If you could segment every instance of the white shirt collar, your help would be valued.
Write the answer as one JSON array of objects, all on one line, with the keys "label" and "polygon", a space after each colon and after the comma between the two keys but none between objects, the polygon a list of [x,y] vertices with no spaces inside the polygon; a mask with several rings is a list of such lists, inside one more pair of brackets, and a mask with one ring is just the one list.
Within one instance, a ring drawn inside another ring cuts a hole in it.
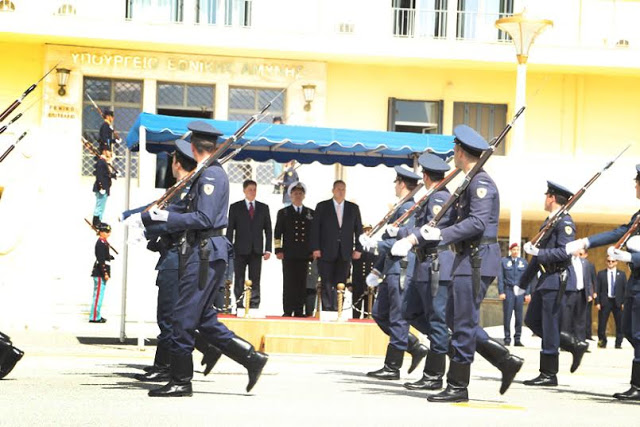
[{"label": "white shirt collar", "polygon": [[249,200],[245,198],[245,203],[248,210],[250,206],[250,203],[253,203],[255,209],[256,205],[256,201],[254,198],[254,200],[250,202]]},{"label": "white shirt collar", "polygon": [[334,199],[332,199],[333,203],[335,207],[339,206],[343,206],[345,201],[344,200],[340,203],[339,203]]}]

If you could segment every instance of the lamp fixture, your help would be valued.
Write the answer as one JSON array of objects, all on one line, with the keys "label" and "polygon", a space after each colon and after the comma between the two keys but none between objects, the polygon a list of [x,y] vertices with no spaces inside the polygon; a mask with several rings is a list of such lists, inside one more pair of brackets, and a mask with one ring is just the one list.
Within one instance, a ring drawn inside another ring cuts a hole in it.
[{"label": "lamp fixture", "polygon": [[59,88],[58,93],[59,96],[65,96],[66,92],[65,86],[66,87],[71,70],[64,68],[58,68],[56,69]]},{"label": "lamp fixture", "polygon": [[0,0],[0,12],[11,12],[15,11],[15,6],[12,1],[8,0]]},{"label": "lamp fixture", "polygon": [[499,19],[495,22],[495,26],[509,35],[513,41],[516,51],[518,62],[520,64],[526,64],[529,54],[529,50],[535,39],[539,35],[548,28],[553,26],[553,21],[546,19],[531,19],[527,18],[524,11],[521,13],[512,15],[512,16]]},{"label": "lamp fixture", "polygon": [[303,94],[305,102],[304,109],[306,111],[310,111],[311,107],[311,103],[313,102],[315,95],[316,85],[311,84],[307,84],[302,86]]}]

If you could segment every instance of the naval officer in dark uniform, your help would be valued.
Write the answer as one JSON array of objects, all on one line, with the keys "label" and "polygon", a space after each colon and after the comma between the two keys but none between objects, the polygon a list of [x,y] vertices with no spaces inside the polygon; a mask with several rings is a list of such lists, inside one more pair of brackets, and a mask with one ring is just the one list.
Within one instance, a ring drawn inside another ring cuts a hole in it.
[{"label": "naval officer in dark uniform", "polygon": [[[613,397],[619,400],[640,401],[640,238],[637,231],[626,242],[627,251],[610,246],[607,251],[609,259],[628,263],[631,270],[631,274],[627,283],[627,290],[624,303],[622,326],[625,337],[632,344],[634,351],[634,355],[632,363],[631,386],[626,392],[614,393]],[[640,210],[633,215],[628,223],[613,230],[601,233],[573,241],[566,245],[566,252],[572,253],[578,250],[614,244],[625,235],[636,220],[640,212]],[[640,200],[640,163],[636,167],[635,187],[636,198]]]},{"label": "naval officer in dark uniform", "polygon": [[[476,351],[501,371],[502,377],[500,393],[505,393],[524,361],[509,353],[508,349],[496,341],[489,338],[486,332],[479,325],[479,308],[488,287],[498,274],[500,258],[500,252],[497,240],[499,213],[499,194],[495,183],[482,168],[473,178],[457,202],[456,211],[457,216],[455,224],[441,230],[427,225],[421,227],[420,233],[425,241],[435,241],[442,245],[455,244],[456,254],[454,261],[452,282],[449,288],[447,307],[447,322],[452,333],[449,355],[450,365],[447,377],[447,388],[439,394],[428,396],[430,402],[459,402],[468,401],[468,385],[470,377],[470,367]],[[467,173],[473,168],[484,152],[490,149],[488,143],[473,129],[465,125],[459,125],[454,130],[454,165]],[[400,254],[419,242],[416,236],[412,235],[398,241],[396,250],[391,252]]]},{"label": "naval officer in dark uniform", "polygon": [[314,214],[313,210],[303,205],[307,187],[301,182],[295,182],[290,184],[286,191],[292,201],[290,205],[278,211],[274,233],[275,251],[276,257],[282,261],[283,277],[283,317],[304,317],[303,308],[305,304],[307,276],[309,271],[309,265],[312,255],[310,244],[310,229]]},{"label": "naval officer in dark uniform", "polygon": [[[256,351],[251,344],[237,336],[217,319],[217,312],[213,305],[214,292],[221,287],[232,247],[222,231],[228,224],[229,186],[228,177],[219,162],[215,161],[205,169],[192,184],[187,197],[187,212],[181,213],[154,208],[140,216],[132,216],[131,225],[142,223],[146,228],[165,221],[168,233],[185,232],[187,245],[180,251],[186,258],[178,287],[178,295],[173,314],[171,344],[171,379],[165,386],[150,391],[149,396],[192,396],[193,361],[192,357],[195,341],[195,330],[198,329],[203,339],[219,348],[225,355],[246,367],[249,375],[248,392],[255,385],[267,361],[267,355]],[[201,163],[214,153],[220,132],[204,121],[190,122],[192,152],[196,161]]]},{"label": "naval officer in dark uniform", "polygon": [[[420,227],[430,222],[441,210],[443,205],[449,198],[450,192],[445,188],[431,194],[425,205],[416,215],[415,226],[400,229],[398,236],[403,238],[413,233],[423,243],[414,247],[416,261],[413,278],[405,290],[402,305],[403,315],[415,329],[429,337],[430,348],[427,354],[422,377],[418,381],[405,383],[405,388],[412,390],[436,390],[442,388],[447,353],[449,348],[449,333],[446,322],[446,311],[448,288],[450,284],[454,255],[448,247],[438,247],[437,243],[424,241],[419,232]],[[451,167],[439,157],[431,153],[425,153],[418,158],[421,168],[426,191],[433,191]],[[437,226],[442,229],[452,225],[455,217],[453,210],[449,210]]]},{"label": "naval officer in dark uniform", "polygon": [[[566,252],[565,245],[575,238],[575,226],[571,216],[567,214],[560,218],[548,238],[540,242],[539,247],[535,247],[528,241],[524,246],[525,252],[533,256],[520,281],[522,288],[535,279],[539,272],[541,273],[533,289],[532,296],[525,318],[525,323],[533,333],[542,338],[542,349],[540,355],[540,375],[532,380],[523,381],[526,386],[557,386],[559,348],[571,352],[574,360],[569,371],[573,372],[577,369],[584,354],[588,348],[588,343],[580,341],[567,332],[561,332],[561,315],[566,299],[565,293],[576,289],[575,273],[571,264],[571,254]],[[574,194],[565,187],[547,180],[548,186],[545,196],[544,209],[551,214],[542,226],[559,211]]]},{"label": "naval officer in dark uniform", "polygon": [[[412,355],[412,362],[408,372],[412,372],[426,355],[427,349],[414,335],[409,333],[409,323],[403,318],[402,307],[403,293],[406,286],[411,281],[415,262],[415,253],[408,253],[406,261],[399,257],[392,257],[389,252],[396,240],[398,229],[391,226],[388,232],[384,233],[381,240],[377,244],[379,254],[373,269],[366,278],[367,285],[372,288],[378,287],[376,300],[373,307],[373,318],[384,333],[390,337],[383,368],[367,373],[367,376],[385,380],[396,380],[400,378],[400,369],[402,365],[405,351]],[[400,166],[396,166],[395,195],[400,199],[405,198],[412,190],[416,188],[420,177],[416,174]],[[403,203],[388,220],[388,225],[392,224],[410,208],[415,204],[415,200],[411,198]],[[363,246],[372,247],[370,239],[364,234],[358,238]],[[408,226],[412,226],[414,222],[414,216],[409,221]]]}]

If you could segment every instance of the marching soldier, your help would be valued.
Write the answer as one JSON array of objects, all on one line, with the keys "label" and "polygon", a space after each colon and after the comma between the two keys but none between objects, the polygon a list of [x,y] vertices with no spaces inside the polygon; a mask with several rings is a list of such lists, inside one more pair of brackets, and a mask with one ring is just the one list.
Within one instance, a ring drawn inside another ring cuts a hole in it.
[{"label": "marching soldier", "polygon": [[282,260],[283,278],[283,316],[288,317],[292,316],[299,317],[304,317],[303,308],[305,303],[307,278],[311,257],[310,238],[310,229],[314,214],[313,210],[303,205],[307,187],[301,182],[296,182],[289,185],[287,193],[290,197],[292,204],[278,211],[274,233],[276,258]]},{"label": "marching soldier", "polygon": [[0,332],[0,379],[6,377],[13,369],[18,362],[24,356],[24,352],[13,346],[10,337]]},{"label": "marching soldier", "polygon": [[[416,216],[415,227],[399,229],[399,237],[405,238],[410,232],[423,243],[414,248],[416,261],[413,278],[404,291],[402,307],[404,318],[416,329],[429,337],[430,347],[426,359],[422,378],[418,381],[405,383],[405,388],[412,390],[436,390],[442,388],[449,342],[449,334],[446,322],[446,311],[448,287],[450,283],[454,256],[453,252],[446,247],[438,247],[436,243],[423,241],[419,229],[439,213],[450,195],[449,191],[445,188],[430,195],[427,203]],[[419,159],[425,187],[429,192],[436,187],[450,168],[440,157],[430,153],[424,153]],[[450,210],[439,224],[439,228],[445,228],[454,223],[454,214]]]},{"label": "marching soldier", "polygon": [[[427,349],[414,335],[409,333],[409,323],[403,318],[401,309],[403,291],[407,283],[411,281],[415,259],[414,253],[407,254],[407,260],[389,256],[389,251],[396,240],[397,228],[388,227],[388,231],[383,235],[383,239],[377,244],[379,254],[373,269],[366,279],[367,286],[374,288],[378,287],[376,300],[373,307],[373,318],[381,329],[390,338],[383,367],[377,371],[368,372],[367,376],[385,380],[396,380],[400,378],[400,369],[402,365],[405,351],[412,355],[412,362],[408,372],[412,372],[427,354]],[[396,165],[395,194],[399,199],[406,197],[417,185],[420,177],[414,173]],[[399,207],[389,221],[390,225],[416,203],[412,197]],[[373,242],[363,233],[359,239],[364,246],[371,247]]]},{"label": "marching soldier", "polygon": [[[178,295],[174,310],[172,330],[171,379],[165,386],[150,391],[148,396],[192,396],[193,365],[192,354],[195,342],[194,330],[198,329],[203,339],[219,348],[223,353],[246,368],[249,375],[248,392],[256,384],[268,359],[268,355],[256,351],[250,343],[237,336],[217,319],[217,312],[212,303],[215,291],[221,287],[232,246],[223,233],[228,221],[229,189],[228,177],[219,162],[215,161],[205,169],[192,184],[187,197],[187,209],[184,214],[155,208],[141,215],[133,215],[129,223],[133,226],[150,226],[164,222],[168,233],[185,232],[187,245],[181,250],[186,256],[185,267],[178,286]],[[191,146],[194,158],[199,163],[204,161],[215,152],[220,132],[205,122],[198,121],[189,123],[188,129],[192,131]]]},{"label": "marching soldier", "polygon": [[[145,373],[133,375],[140,381],[170,381],[172,318],[178,294],[178,285],[180,277],[179,247],[183,243],[182,239],[183,233],[166,233],[166,223],[161,223],[146,229],[146,236],[149,240],[148,249],[161,253],[156,268],[158,272],[156,283],[158,288],[157,307],[157,321],[160,331],[153,365],[145,368]],[[175,141],[176,149],[172,158],[172,172],[175,179],[180,180],[196,167],[190,143],[180,139]],[[205,355],[201,364],[206,365],[204,371],[205,376],[210,372],[222,353],[215,346],[207,344],[196,331],[195,347]],[[188,188],[184,189],[180,198],[175,199],[166,209],[170,211],[184,213],[187,207],[187,200]]]},{"label": "marching soldier", "polygon": [[[420,232],[424,241],[435,241],[442,245],[455,244],[456,252],[452,282],[449,288],[447,307],[447,322],[452,333],[449,355],[450,361],[446,389],[440,393],[427,397],[430,402],[459,402],[468,401],[468,387],[470,376],[470,368],[476,350],[502,372],[501,394],[505,393],[523,364],[523,360],[509,353],[508,349],[496,341],[489,338],[486,332],[478,324],[480,306],[489,285],[498,274],[500,255],[497,239],[499,212],[499,194],[496,185],[483,169],[471,178],[469,184],[457,202],[457,218],[455,224],[441,230],[427,225],[421,227]],[[483,137],[467,125],[459,125],[454,130],[454,161],[456,167],[467,173],[475,166],[483,152],[491,149]],[[399,255],[408,252],[413,245],[418,244],[418,239],[411,235],[395,243],[392,253]]]},{"label": "marching soldier", "polygon": [[[367,303],[368,292],[373,291],[373,288],[369,289],[366,283],[366,278],[373,269],[377,257],[375,253],[370,251],[364,250],[360,259],[352,261],[351,289],[352,295],[352,318],[360,318],[361,314],[366,318],[369,313]],[[363,224],[363,232],[368,233],[373,227],[369,224]],[[361,303],[357,302],[362,299]]]},{"label": "marching soldier", "polygon": [[[624,335],[634,348],[634,356],[632,364],[630,387],[626,392],[614,393],[613,397],[619,400],[640,401],[640,240],[637,229],[626,243],[627,251],[610,246],[607,252],[610,259],[628,263],[631,270],[631,275],[627,284],[627,293],[625,297],[622,324]],[[637,219],[640,211],[632,216],[630,222],[613,230],[573,241],[566,244],[566,253],[572,253],[579,250],[613,244],[619,241],[630,229]],[[640,163],[636,167],[635,187],[636,198],[640,200]]]},{"label": "marching soldier", "polygon": [[[525,323],[533,332],[542,339],[542,350],[540,354],[540,373],[538,377],[522,382],[529,386],[557,386],[557,378],[559,354],[559,347],[573,354],[573,362],[569,371],[573,373],[578,367],[589,345],[566,332],[561,332],[561,313],[566,300],[566,292],[576,290],[575,274],[571,262],[571,254],[566,252],[565,245],[575,237],[575,224],[568,213],[558,221],[548,239],[542,241],[539,249],[528,242],[523,247],[524,251],[533,257],[520,280],[520,287],[525,288],[540,273],[525,318]],[[564,206],[573,195],[571,190],[547,180],[548,186],[544,206],[550,218]]]}]

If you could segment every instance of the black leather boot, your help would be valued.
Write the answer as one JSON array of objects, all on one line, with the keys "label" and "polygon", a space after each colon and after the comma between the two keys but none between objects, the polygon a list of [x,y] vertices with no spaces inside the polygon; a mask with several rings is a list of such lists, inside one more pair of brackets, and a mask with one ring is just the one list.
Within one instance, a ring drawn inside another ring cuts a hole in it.
[{"label": "black leather boot", "polygon": [[427,355],[422,378],[415,382],[411,383],[409,382],[404,384],[404,387],[410,390],[438,390],[442,388],[446,362],[446,354],[439,354],[432,351],[429,351]]},{"label": "black leather boot", "polygon": [[255,351],[254,347],[250,343],[239,337],[235,336],[223,350],[223,354],[245,367],[248,371],[249,381],[245,390],[248,392],[255,386],[268,360],[268,355],[264,353]]},{"label": "black leather boot", "polygon": [[470,364],[461,364],[451,360],[447,378],[447,386],[445,390],[437,394],[428,396],[428,401],[433,402],[464,402],[468,401],[468,392],[467,388],[469,383],[470,375]]},{"label": "black leather boot", "polygon": [[556,375],[559,368],[559,354],[551,355],[540,353],[540,372],[539,376],[531,380],[524,381],[523,384],[529,386],[557,386],[558,384]]},{"label": "black leather boot", "polygon": [[484,342],[477,342],[476,351],[483,357],[500,370],[502,374],[502,378],[500,390],[500,394],[504,394],[510,386],[516,375],[523,365],[523,359],[510,353],[507,348],[493,339],[490,339]]},{"label": "black leather boot", "polygon": [[3,335],[0,341],[0,379],[6,377],[13,369],[18,362],[24,356],[24,352],[23,352],[12,345],[10,341],[8,336]]},{"label": "black leather boot", "polygon": [[578,368],[585,353],[587,352],[589,345],[586,341],[580,341],[574,336],[570,334],[565,332],[560,332],[560,347],[564,350],[569,352],[573,355],[573,359],[572,364],[570,368],[571,373],[575,372]]},{"label": "black leather boot", "polygon": [[140,381],[149,382],[160,382],[169,381],[171,378],[170,372],[171,360],[171,354],[169,350],[161,346],[157,346],[153,365],[142,369],[146,372],[143,374],[135,374],[134,378]]},{"label": "black leather boot", "polygon": [[92,223],[94,227],[98,227],[101,223],[101,222],[98,216],[93,216]]},{"label": "black leather boot", "polygon": [[404,351],[397,349],[389,344],[387,350],[383,368],[375,371],[369,372],[365,375],[375,378],[385,380],[398,380],[400,377],[400,368],[402,367],[403,361]]},{"label": "black leather boot", "polygon": [[426,357],[428,352],[428,348],[424,344],[420,343],[419,339],[413,334],[409,333],[408,340],[408,346],[407,351],[412,357],[411,365],[408,370],[409,374],[413,372],[424,358]]},{"label": "black leather boot", "polygon": [[148,394],[151,397],[173,397],[192,396],[192,388],[191,381],[193,377],[193,362],[191,354],[185,355],[176,355],[172,355],[171,368],[171,380],[164,386],[157,389],[150,390]]},{"label": "black leather boot", "polygon": [[625,392],[619,393],[614,393],[613,397],[620,400],[640,401],[640,362],[633,362],[632,368],[631,383],[631,388]]},{"label": "black leather boot", "polygon": [[203,354],[203,358],[200,364],[205,366],[203,373],[205,376],[209,374],[222,355],[222,351],[212,344],[210,344],[196,329],[195,338],[195,348]]}]

